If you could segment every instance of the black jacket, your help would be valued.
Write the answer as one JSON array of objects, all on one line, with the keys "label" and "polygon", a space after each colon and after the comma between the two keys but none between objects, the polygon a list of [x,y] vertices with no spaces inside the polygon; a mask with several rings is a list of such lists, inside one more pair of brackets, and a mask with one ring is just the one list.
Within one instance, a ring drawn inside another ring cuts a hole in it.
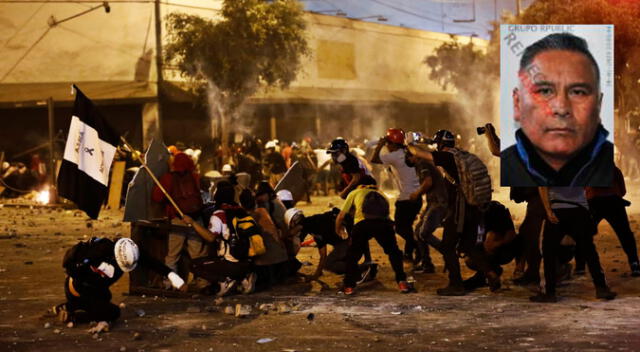
[{"label": "black jacket", "polygon": [[519,129],[517,136],[518,143],[508,148],[501,153],[501,186],[523,187],[552,186],[582,187],[586,186],[607,187],[611,186],[613,171],[613,144],[605,139],[608,133],[601,127],[595,139],[582,153],[583,164],[573,165],[573,170],[570,181],[560,181],[534,165],[543,163],[524,134]]},{"label": "black jacket", "polygon": [[[115,258],[114,249],[115,244],[112,240],[105,238],[94,238],[85,242],[80,242],[70,249],[65,256],[63,264],[68,276],[73,277],[73,286],[80,295],[92,295],[101,294],[117,281],[124,273],[118,265]],[[151,257],[141,250],[138,262],[138,266],[145,266],[155,271],[166,277],[171,271],[167,266]],[[111,278],[101,275],[96,269],[103,262],[108,263],[114,267],[114,274]]]}]

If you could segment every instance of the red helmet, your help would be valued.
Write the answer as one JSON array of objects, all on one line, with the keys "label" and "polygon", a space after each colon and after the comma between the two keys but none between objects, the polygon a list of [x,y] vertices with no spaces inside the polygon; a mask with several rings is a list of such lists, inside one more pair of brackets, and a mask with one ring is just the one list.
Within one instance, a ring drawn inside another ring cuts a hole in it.
[{"label": "red helmet", "polygon": [[389,128],[386,133],[385,139],[389,142],[392,143],[396,144],[403,145],[405,141],[405,134],[403,130],[402,129],[394,128]]}]

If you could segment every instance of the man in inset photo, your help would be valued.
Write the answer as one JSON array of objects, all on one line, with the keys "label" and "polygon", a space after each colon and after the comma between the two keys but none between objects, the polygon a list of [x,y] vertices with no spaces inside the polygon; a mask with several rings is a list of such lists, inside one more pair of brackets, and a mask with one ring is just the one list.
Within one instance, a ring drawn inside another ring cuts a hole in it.
[{"label": "man in inset photo", "polygon": [[520,126],[515,133],[515,143],[501,152],[501,186],[599,186],[606,187],[611,185],[613,172],[613,144],[606,139],[609,133],[602,125],[600,114],[603,96],[600,86],[600,70],[584,39],[569,33],[553,33],[526,47],[520,59],[519,72],[519,84],[512,92],[514,121]]}]

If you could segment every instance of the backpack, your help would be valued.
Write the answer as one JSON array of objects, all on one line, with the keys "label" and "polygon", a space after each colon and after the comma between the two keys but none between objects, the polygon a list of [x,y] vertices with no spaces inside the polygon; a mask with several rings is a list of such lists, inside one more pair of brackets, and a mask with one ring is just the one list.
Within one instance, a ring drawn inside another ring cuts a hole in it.
[{"label": "backpack", "polygon": [[261,234],[262,230],[252,217],[243,210],[225,210],[227,221],[227,225],[229,229],[229,239],[225,241],[228,246],[230,255],[239,260],[243,260],[263,254],[267,251]]},{"label": "backpack", "polygon": [[478,206],[481,209],[487,209],[492,196],[492,186],[491,179],[486,166],[476,155],[456,148],[452,148],[452,153],[454,157],[458,172],[459,178],[459,188],[464,196],[467,203],[474,206]]},{"label": "backpack", "polygon": [[174,200],[182,212],[189,215],[196,214],[202,209],[203,203],[199,188],[190,172],[180,173],[172,172],[172,187],[171,196]]},{"label": "backpack", "polygon": [[92,238],[86,241],[81,241],[76,244],[67,250],[63,257],[62,266],[70,277],[76,269],[88,264],[90,258],[95,256],[96,252],[101,252],[104,246],[112,246],[112,242],[108,239],[92,237]]},{"label": "backpack", "polygon": [[385,218],[389,217],[389,204],[387,199],[377,190],[374,189],[365,195],[362,206],[362,211],[366,219],[374,219]]},{"label": "backpack", "polygon": [[77,265],[78,259],[84,256],[83,254],[87,252],[88,246],[88,242],[79,242],[73,246],[66,251],[63,258],[62,265],[68,275],[71,275],[72,271]]}]

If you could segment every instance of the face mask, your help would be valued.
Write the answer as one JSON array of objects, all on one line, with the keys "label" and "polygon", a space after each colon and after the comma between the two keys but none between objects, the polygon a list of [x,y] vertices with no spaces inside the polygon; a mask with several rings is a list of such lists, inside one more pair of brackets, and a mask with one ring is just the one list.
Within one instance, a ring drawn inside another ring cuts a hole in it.
[{"label": "face mask", "polygon": [[342,153],[341,153],[336,157],[335,158],[335,159],[337,163],[341,163],[346,160],[346,155],[345,155]]}]

